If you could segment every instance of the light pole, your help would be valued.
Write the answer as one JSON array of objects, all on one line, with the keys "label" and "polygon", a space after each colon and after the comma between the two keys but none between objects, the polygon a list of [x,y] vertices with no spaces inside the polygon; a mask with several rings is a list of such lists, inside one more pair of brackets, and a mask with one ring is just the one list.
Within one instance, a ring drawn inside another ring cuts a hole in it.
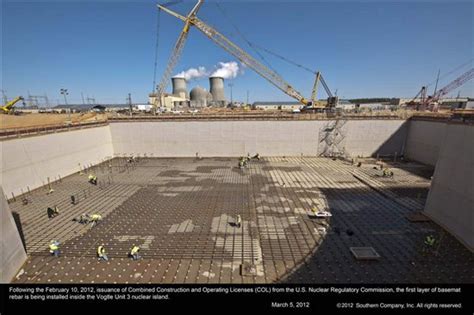
[{"label": "light pole", "polygon": [[[67,89],[62,89],[64,88],[60,89],[60,95],[61,93],[64,97],[65,103],[65,105],[68,105],[66,95],[68,95],[69,94]],[[72,109],[68,108],[66,110],[68,114],[68,119],[67,123],[70,124],[72,123],[71,116],[71,110]]]},{"label": "light pole", "polygon": [[60,89],[60,95],[61,93],[64,97],[65,103],[65,105],[68,105],[66,95],[68,95],[69,94],[67,89]]},{"label": "light pole", "polygon": [[232,87],[235,85],[233,83],[229,83],[228,86],[230,87],[231,95],[231,107],[233,104],[233,98]]}]

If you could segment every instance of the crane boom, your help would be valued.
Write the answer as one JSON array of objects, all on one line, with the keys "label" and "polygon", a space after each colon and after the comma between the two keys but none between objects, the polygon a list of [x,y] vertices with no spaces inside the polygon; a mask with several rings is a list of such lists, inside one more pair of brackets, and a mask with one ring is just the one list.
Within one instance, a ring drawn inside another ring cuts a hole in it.
[{"label": "crane boom", "polygon": [[443,96],[447,94],[453,90],[461,86],[465,83],[472,79],[474,76],[474,68],[471,68],[471,69],[460,76],[451,82],[447,85],[440,89],[433,95],[432,100],[438,100]]},{"label": "crane boom", "polygon": [[265,66],[248,54],[242,49],[228,39],[222,34],[198,18],[194,15],[191,17],[185,17],[167,8],[159,7],[164,11],[180,19],[185,22],[193,25],[216,44],[222,48],[259,74],[269,82],[288,95],[296,99],[303,104],[307,105],[311,103],[281,77],[276,73]]},{"label": "crane boom", "polygon": [[316,75],[312,91],[311,99],[314,105],[316,103],[317,99],[317,91],[318,85],[320,78],[320,73],[319,70],[316,74]]},{"label": "crane boom", "polygon": [[3,112],[3,113],[9,114],[13,108],[14,105],[21,100],[22,101],[25,99],[21,96],[19,96],[9,102],[3,106],[0,107],[0,108]]},{"label": "crane boom", "polygon": [[[168,85],[173,71],[180,57],[182,52],[189,32],[190,24],[190,18],[196,14],[203,2],[203,0],[199,0],[197,4],[193,8],[190,12],[187,17],[182,17],[184,18],[185,24],[176,42],[173,50],[171,54],[164,73],[157,88],[157,94],[156,92],[157,99],[161,103],[162,96],[165,90]],[[166,6],[158,5],[159,9],[170,11],[169,9],[166,9]],[[155,106],[158,104],[154,104]]]}]

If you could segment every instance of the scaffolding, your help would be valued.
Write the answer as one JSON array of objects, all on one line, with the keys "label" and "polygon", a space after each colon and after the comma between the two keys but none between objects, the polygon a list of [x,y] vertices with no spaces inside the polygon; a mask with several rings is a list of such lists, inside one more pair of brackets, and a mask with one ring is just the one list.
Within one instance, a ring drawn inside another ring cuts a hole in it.
[{"label": "scaffolding", "polygon": [[335,158],[336,157],[345,157],[346,155],[344,144],[344,140],[346,135],[344,127],[348,120],[343,117],[338,117],[334,120],[329,120],[319,131],[319,143],[318,154],[319,156]]}]

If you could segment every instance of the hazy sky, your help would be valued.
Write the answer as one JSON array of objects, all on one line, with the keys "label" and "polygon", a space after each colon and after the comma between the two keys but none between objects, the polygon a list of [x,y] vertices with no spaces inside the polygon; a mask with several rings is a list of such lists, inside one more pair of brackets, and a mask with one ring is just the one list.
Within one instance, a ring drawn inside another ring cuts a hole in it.
[{"label": "hazy sky", "polygon": [[[433,1],[405,1],[401,2],[381,1],[292,2],[278,1],[224,1],[219,4],[208,0],[197,15],[261,61],[260,57],[244,41],[239,32],[248,40],[313,69],[321,70],[330,88],[343,98],[372,97],[413,97],[422,86],[435,80],[437,72],[441,69],[441,87],[473,66],[473,2]],[[69,91],[68,103],[82,103],[81,95],[95,97],[99,103],[124,103],[127,94],[132,93],[133,102],[146,102],[153,85],[157,16],[156,1],[38,1],[2,1],[2,88],[10,98],[19,95],[46,95],[55,102],[62,100],[59,90],[66,87]],[[233,57],[217,46],[196,29],[192,29],[180,60],[174,73],[201,66],[211,71],[221,62],[238,61]],[[227,84],[232,81],[234,100],[245,100],[249,90],[250,101],[285,100],[291,99],[251,70],[240,65],[241,71],[237,77],[226,82],[226,94],[230,99],[230,88]],[[162,74],[172,48],[183,25],[181,21],[162,12],[160,22],[157,82]],[[312,74],[265,53],[261,52],[265,59],[284,79],[305,96],[310,96],[314,78]],[[184,1],[169,8],[185,14],[194,6],[195,1]],[[460,89],[461,95],[474,96],[474,84],[473,80]],[[207,77],[189,82],[189,88],[199,84],[208,90]],[[454,68],[460,68],[448,75]],[[450,95],[457,95],[458,89]]]}]

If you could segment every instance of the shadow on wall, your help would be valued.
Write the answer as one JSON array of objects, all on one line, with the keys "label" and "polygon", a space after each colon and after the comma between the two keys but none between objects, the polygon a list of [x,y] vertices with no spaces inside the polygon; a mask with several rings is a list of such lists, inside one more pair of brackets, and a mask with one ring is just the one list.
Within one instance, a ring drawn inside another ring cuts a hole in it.
[{"label": "shadow on wall", "polygon": [[[281,277],[277,282],[286,283],[413,283],[451,282],[462,274],[466,275],[457,280],[461,283],[469,282],[474,273],[466,264],[473,256],[457,241],[451,236],[446,234],[440,227],[432,223],[411,223],[405,217],[411,210],[397,206],[392,202],[381,196],[376,192],[360,188],[348,189],[321,189],[326,198],[332,217],[325,219],[312,219],[318,226],[326,228],[327,233],[320,241],[313,251],[301,261],[297,263],[295,268]],[[437,237],[443,235],[443,242],[438,256],[424,256],[422,246],[428,230]],[[373,247],[380,256],[379,260],[357,260],[350,251],[350,247]],[[453,261],[453,268],[443,268],[438,272],[427,273],[423,266],[428,263],[443,266],[447,259]]]},{"label": "shadow on wall", "polygon": [[385,141],[377,149],[370,157],[376,158],[378,157],[382,158],[388,167],[396,167],[415,175],[430,179],[434,173],[434,167],[417,162],[414,164],[409,161],[405,156],[407,141],[410,130],[409,125],[411,121],[407,120]]},{"label": "shadow on wall", "polygon": [[27,251],[26,246],[26,244],[21,221],[20,216],[21,215],[14,211],[12,211],[12,215],[20,236],[24,250]]},{"label": "shadow on wall", "polygon": [[405,121],[389,138],[382,143],[372,155],[372,157],[383,156],[388,156],[393,157],[396,155],[398,158],[404,154],[406,142],[409,130],[409,121]]}]

